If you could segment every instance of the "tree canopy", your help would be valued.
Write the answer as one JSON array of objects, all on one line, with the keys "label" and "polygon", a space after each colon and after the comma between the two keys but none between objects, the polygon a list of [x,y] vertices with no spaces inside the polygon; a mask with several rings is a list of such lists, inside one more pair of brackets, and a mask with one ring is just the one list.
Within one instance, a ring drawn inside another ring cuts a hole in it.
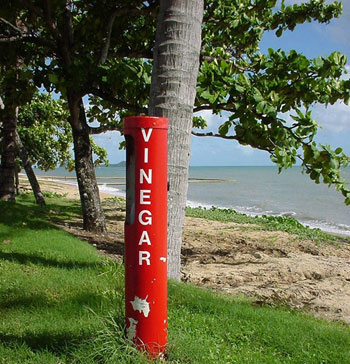
[{"label": "tree canopy", "polygon": [[[339,0],[327,5],[325,0],[313,0],[288,6],[283,1],[271,0],[206,0],[202,32],[202,44],[195,111],[212,110],[214,114],[221,114],[226,118],[215,133],[193,131],[196,136],[213,136],[236,140],[240,143],[267,151],[280,169],[287,168],[300,161],[303,168],[316,183],[323,182],[334,185],[344,195],[346,204],[350,204],[350,191],[341,175],[341,168],[348,165],[349,159],[339,147],[333,150],[328,145],[317,145],[315,141],[318,125],[312,116],[311,106],[317,103],[328,105],[340,100],[348,104],[350,96],[350,80],[342,78],[347,57],[335,51],[327,57],[309,59],[296,51],[287,52],[271,49],[264,55],[258,47],[265,32],[274,31],[277,37],[281,37],[287,31],[292,31],[300,24],[313,21],[327,23],[341,14],[342,6]],[[10,45],[26,44],[24,57],[29,55],[36,60],[33,79],[38,86],[43,84],[47,89],[59,91],[65,97],[89,95],[91,107],[87,116],[100,122],[100,128],[92,129],[91,133],[120,129],[120,119],[128,113],[145,113],[147,109],[151,76],[156,17],[158,1],[109,2],[105,1],[69,1],[65,3],[54,1],[41,1],[11,0],[11,7],[17,11],[19,21],[13,22],[8,10],[2,8],[0,14],[0,43]],[[206,124],[201,116],[194,118],[194,126],[203,128]],[[68,33],[63,36],[64,28]]]}]

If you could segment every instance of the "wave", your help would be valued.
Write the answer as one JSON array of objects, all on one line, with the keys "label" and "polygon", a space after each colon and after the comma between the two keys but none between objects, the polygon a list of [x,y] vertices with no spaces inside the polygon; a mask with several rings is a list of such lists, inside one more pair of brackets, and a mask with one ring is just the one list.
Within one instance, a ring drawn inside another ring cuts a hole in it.
[{"label": "wave", "polygon": [[116,196],[122,197],[126,197],[126,193],[125,191],[118,188],[111,187],[106,185],[107,184],[102,184],[98,186],[100,192],[110,194]]}]

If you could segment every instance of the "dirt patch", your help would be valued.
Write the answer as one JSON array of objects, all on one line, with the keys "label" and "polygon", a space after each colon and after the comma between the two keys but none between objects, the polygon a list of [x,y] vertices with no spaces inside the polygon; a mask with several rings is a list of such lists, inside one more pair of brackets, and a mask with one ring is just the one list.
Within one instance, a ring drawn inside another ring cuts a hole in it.
[{"label": "dirt patch", "polygon": [[183,279],[199,285],[203,285],[230,294],[243,294],[253,298],[257,304],[269,303],[273,304],[280,303],[296,308],[306,310],[316,316],[334,320],[342,320],[350,324],[350,245],[345,243],[325,244],[316,245],[313,241],[299,240],[294,236],[283,232],[254,231],[243,225],[224,223],[195,218],[186,218],[183,240],[182,257],[182,267]]}]

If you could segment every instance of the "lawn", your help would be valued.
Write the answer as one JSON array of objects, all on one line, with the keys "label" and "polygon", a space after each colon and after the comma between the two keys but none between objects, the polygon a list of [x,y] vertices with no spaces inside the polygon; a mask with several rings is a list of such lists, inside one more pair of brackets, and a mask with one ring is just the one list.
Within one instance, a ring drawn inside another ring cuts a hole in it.
[{"label": "lawn", "polygon": [[[66,220],[73,214],[79,213],[78,202],[56,198],[49,198],[47,207],[37,207],[29,197],[23,197],[15,204],[0,202],[0,363],[8,364],[129,363],[148,363],[147,359],[136,351],[131,344],[124,339],[124,274],[122,265],[98,254],[94,247],[56,228],[47,221],[48,214],[53,210]],[[326,322],[283,307],[256,307],[247,299],[221,295],[194,287],[188,284],[169,282],[169,336],[168,363],[223,363],[252,363],[350,364],[350,328],[344,324]]]}]

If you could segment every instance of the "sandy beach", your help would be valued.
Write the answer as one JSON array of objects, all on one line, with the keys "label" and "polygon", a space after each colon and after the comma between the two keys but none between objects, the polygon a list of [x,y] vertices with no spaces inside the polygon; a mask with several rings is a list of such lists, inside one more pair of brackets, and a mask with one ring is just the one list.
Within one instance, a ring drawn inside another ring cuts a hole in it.
[{"label": "sandy beach", "polygon": [[[184,228],[182,252],[182,280],[228,294],[243,295],[251,298],[254,305],[286,305],[332,321],[341,321],[350,324],[350,244],[341,240],[331,244],[317,244],[312,241],[302,240],[293,235],[284,232],[264,231],[251,224],[226,223],[187,217]],[[106,214],[108,235],[96,235],[83,231],[81,217],[77,216],[74,223],[68,221],[60,224],[60,227],[79,237],[88,241],[99,249],[102,254],[107,254],[115,259],[122,259],[123,251],[123,237],[124,213],[119,202],[108,198],[113,196],[102,192],[101,196]],[[65,195],[65,198],[78,199],[79,195],[76,186],[62,181],[40,180],[41,190]],[[29,191],[29,184],[21,178],[22,191]]]}]

